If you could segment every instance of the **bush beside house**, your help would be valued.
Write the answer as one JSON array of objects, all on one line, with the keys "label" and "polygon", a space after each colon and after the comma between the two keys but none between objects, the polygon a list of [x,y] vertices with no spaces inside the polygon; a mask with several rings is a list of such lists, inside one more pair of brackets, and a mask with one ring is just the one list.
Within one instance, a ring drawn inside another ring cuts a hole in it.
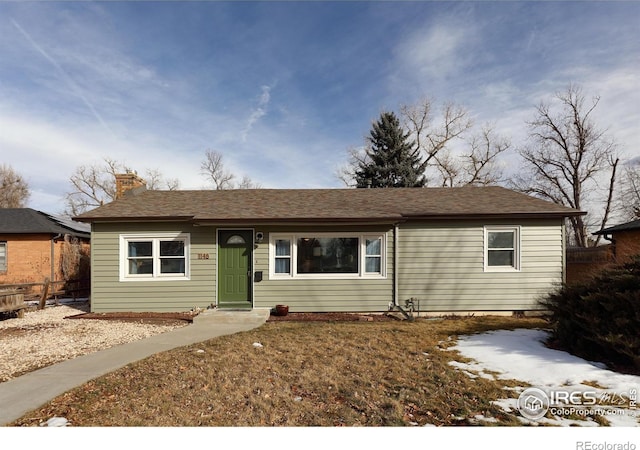
[{"label": "bush beside house", "polygon": [[640,327],[640,254],[625,263],[604,271],[592,279],[571,285],[565,285],[557,291],[547,296],[541,303],[552,312],[551,320],[553,327],[552,339],[556,345],[586,359],[604,362],[625,371],[640,373],[640,336],[637,331]]}]

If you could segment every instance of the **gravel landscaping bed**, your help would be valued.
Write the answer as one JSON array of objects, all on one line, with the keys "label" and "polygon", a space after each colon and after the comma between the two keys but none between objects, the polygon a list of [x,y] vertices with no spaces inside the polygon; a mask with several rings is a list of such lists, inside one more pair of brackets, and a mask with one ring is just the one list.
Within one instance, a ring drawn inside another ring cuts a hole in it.
[{"label": "gravel landscaping bed", "polygon": [[[184,314],[165,316],[156,314],[146,315],[131,314],[127,317],[119,317],[113,314],[97,315],[89,312],[89,305],[88,301],[66,303],[59,306],[51,305],[42,310],[26,311],[24,318],[7,318],[0,321],[0,383],[29,372],[65,360],[166,332],[189,324],[189,318]],[[71,320],[72,317],[76,318],[106,319],[110,320]]]}]

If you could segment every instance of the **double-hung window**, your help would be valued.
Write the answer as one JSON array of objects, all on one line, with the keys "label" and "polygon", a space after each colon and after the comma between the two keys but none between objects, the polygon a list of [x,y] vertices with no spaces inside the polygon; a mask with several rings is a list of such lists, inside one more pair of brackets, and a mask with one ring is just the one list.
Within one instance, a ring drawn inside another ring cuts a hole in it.
[{"label": "double-hung window", "polygon": [[7,270],[7,242],[3,241],[0,241],[0,272],[6,272]]},{"label": "double-hung window", "polygon": [[365,273],[372,274],[382,274],[382,239],[379,237],[365,237]]},{"label": "double-hung window", "polygon": [[140,280],[180,280],[189,279],[189,255],[190,239],[188,234],[159,234],[155,235],[120,235],[120,277],[121,281]]},{"label": "double-hung window", "polygon": [[295,277],[300,278],[355,278],[371,276],[384,277],[384,235],[358,235],[347,233],[306,233],[294,235],[286,235],[272,234],[270,241],[270,277],[275,278]]},{"label": "double-hung window", "polygon": [[485,271],[516,271],[520,269],[520,253],[519,248],[520,246],[519,227],[496,226],[494,227],[485,227]]},{"label": "double-hung window", "polygon": [[275,274],[291,274],[291,238],[280,238],[274,240],[273,249],[274,247],[274,256],[273,261]]}]

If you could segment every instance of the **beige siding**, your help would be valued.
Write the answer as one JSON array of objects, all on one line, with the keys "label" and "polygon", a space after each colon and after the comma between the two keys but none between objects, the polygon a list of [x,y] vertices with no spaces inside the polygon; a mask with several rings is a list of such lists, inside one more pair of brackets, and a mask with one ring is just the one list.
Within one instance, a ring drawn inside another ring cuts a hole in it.
[{"label": "beige siding", "polygon": [[[197,306],[203,308],[215,302],[216,271],[215,260],[216,251],[215,244],[216,240],[215,229],[211,227],[190,227],[184,224],[174,223],[158,224],[148,223],[132,224],[94,224],[92,236],[92,310],[97,312],[118,311],[185,311]],[[120,282],[119,277],[119,234],[136,233],[157,233],[159,232],[181,232],[190,233],[190,279],[177,281],[132,281]],[[197,254],[208,254],[210,259],[198,259]]]},{"label": "beige siding", "polygon": [[[435,222],[402,224],[399,228],[398,261],[398,303],[402,305],[406,299],[418,297],[422,311],[504,311],[536,309],[538,297],[562,279],[563,265],[562,229],[560,220],[519,222]],[[394,272],[394,229],[389,226],[347,227],[257,227],[253,229],[264,234],[263,241],[255,244],[253,271],[262,271],[262,280],[253,283],[254,308],[271,308],[277,304],[287,304],[292,312],[326,311],[385,312],[393,298]],[[94,224],[92,238],[92,307],[94,311],[185,311],[197,306],[203,308],[216,303],[216,226],[193,226],[177,223]],[[315,279],[293,278],[269,279],[269,238],[272,233],[312,234],[316,231],[328,233],[386,234],[386,274],[385,278]],[[190,234],[190,279],[175,281],[119,281],[119,238],[121,234],[181,232]],[[521,249],[521,271],[501,273],[484,271],[484,225],[520,225]],[[199,259],[198,254],[208,255],[210,259]]]},{"label": "beige siding", "polygon": [[[192,227],[177,223],[159,224],[94,224],[92,248],[92,309],[97,312],[116,311],[173,311],[188,310],[196,306],[203,308],[216,303],[216,243],[217,227]],[[392,244],[393,232],[387,227],[357,227],[323,228],[321,232],[377,233],[387,233],[387,277],[382,279],[361,278],[355,279],[303,279],[269,280],[269,232],[315,234],[308,228],[258,227],[254,230],[264,232],[264,241],[256,244],[254,254],[254,271],[263,271],[263,280],[253,284],[254,308],[271,308],[277,304],[288,304],[291,311],[350,311],[354,312],[377,311],[386,311],[392,298]],[[190,280],[172,281],[119,281],[119,238],[122,233],[187,232],[191,236]],[[196,257],[200,253],[210,254],[210,260],[200,260]]]},{"label": "beige siding", "polygon": [[[562,279],[563,269],[563,239],[560,219],[543,221],[509,222],[440,222],[403,224],[399,230],[398,263],[399,304],[404,304],[405,299],[414,298],[419,299],[420,310],[427,311],[505,311],[540,309],[536,301]],[[485,272],[484,267],[484,225],[520,225],[521,255],[520,271],[508,272]]]},{"label": "beige siding", "polygon": [[[388,227],[364,227],[316,228],[312,231],[308,228],[292,228],[257,227],[256,231],[264,232],[264,241],[258,245],[255,254],[255,270],[263,272],[263,281],[254,283],[254,308],[271,308],[278,304],[287,304],[290,312],[321,312],[336,311],[357,312],[386,311],[393,294],[393,261],[392,257],[393,247],[393,229]],[[269,237],[271,233],[304,233],[312,235],[314,231],[325,232],[372,233],[386,234],[387,254],[387,278],[327,279],[303,279],[299,278],[277,279],[269,279]]]}]

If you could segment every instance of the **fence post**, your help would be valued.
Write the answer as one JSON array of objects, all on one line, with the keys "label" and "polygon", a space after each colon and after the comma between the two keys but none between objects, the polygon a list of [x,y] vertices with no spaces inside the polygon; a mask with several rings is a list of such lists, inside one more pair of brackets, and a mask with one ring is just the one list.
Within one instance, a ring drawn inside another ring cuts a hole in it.
[{"label": "fence post", "polygon": [[43,289],[42,296],[39,303],[39,308],[37,309],[41,310],[45,308],[50,286],[50,282],[49,278],[45,278],[44,283]]}]

